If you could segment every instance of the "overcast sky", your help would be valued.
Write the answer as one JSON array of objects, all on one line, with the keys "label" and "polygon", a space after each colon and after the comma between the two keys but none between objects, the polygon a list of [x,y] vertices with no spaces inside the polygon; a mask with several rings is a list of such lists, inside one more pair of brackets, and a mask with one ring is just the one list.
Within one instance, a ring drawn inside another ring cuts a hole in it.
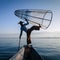
[{"label": "overcast sky", "polygon": [[60,0],[0,0],[0,34],[4,33],[2,34],[7,33],[19,33],[19,25],[17,23],[19,22],[19,18],[14,15],[14,11],[18,9],[43,9],[46,10],[44,9],[48,10],[52,10],[53,14],[53,19],[51,24],[49,28],[46,30],[41,29],[40,31],[44,32],[43,31],[53,32],[60,31]]}]

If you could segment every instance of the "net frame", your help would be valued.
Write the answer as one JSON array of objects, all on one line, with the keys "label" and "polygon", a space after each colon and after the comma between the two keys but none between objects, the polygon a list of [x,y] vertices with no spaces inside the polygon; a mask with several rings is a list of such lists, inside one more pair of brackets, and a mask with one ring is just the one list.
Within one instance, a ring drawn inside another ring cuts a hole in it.
[{"label": "net frame", "polygon": [[[16,16],[24,20],[25,17],[26,19],[27,17],[28,21],[38,24],[40,23],[38,23],[30,20],[29,21],[28,16],[31,17],[39,19],[43,20],[41,21],[43,22],[39,25],[41,25],[43,29],[47,29],[50,25],[53,17],[53,14],[51,10],[47,10],[39,9],[19,9],[18,11],[17,9],[14,13]],[[43,17],[43,18],[38,17],[29,15],[29,14],[33,12],[36,13],[44,14]],[[50,13],[51,15],[51,19],[49,20],[50,19],[45,19],[45,17],[47,13]],[[44,26],[43,24],[44,20],[50,21],[49,22],[48,26]]]}]

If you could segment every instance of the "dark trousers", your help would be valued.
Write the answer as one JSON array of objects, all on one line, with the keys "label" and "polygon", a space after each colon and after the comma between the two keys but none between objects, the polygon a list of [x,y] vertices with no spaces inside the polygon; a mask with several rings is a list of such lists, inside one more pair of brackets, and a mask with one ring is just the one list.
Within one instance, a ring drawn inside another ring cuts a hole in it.
[{"label": "dark trousers", "polygon": [[39,30],[41,28],[38,26],[32,26],[31,28],[27,30],[27,45],[31,43],[31,39],[30,35],[33,30]]}]

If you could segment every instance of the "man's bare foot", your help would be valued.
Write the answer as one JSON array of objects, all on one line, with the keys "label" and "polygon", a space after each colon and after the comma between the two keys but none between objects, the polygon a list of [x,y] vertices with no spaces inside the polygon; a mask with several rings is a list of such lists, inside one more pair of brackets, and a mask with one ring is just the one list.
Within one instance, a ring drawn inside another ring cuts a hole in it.
[{"label": "man's bare foot", "polygon": [[32,48],[32,44],[28,44],[29,49],[31,46]]}]

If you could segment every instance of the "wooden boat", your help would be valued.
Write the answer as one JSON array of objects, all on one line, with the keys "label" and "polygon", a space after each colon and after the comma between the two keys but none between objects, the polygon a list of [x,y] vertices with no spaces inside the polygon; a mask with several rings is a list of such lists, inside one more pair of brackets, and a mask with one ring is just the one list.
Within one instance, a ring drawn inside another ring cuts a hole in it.
[{"label": "wooden boat", "polygon": [[23,47],[11,58],[8,60],[44,60],[36,51],[32,46],[27,46],[27,45]]}]

